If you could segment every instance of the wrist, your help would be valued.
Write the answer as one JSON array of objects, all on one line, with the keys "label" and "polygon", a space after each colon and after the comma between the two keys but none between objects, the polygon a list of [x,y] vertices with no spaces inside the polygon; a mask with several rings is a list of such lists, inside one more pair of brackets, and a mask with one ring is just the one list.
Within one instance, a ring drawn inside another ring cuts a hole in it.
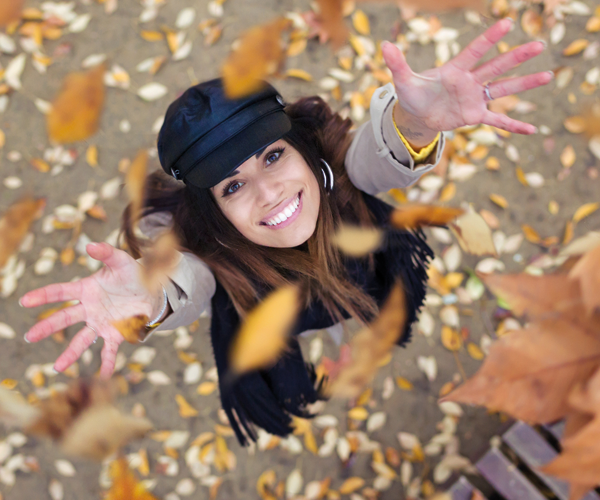
[{"label": "wrist", "polygon": [[394,106],[393,113],[394,122],[397,128],[412,147],[413,149],[418,150],[430,144],[438,135],[439,131],[429,128],[422,119],[405,111],[397,101]]}]

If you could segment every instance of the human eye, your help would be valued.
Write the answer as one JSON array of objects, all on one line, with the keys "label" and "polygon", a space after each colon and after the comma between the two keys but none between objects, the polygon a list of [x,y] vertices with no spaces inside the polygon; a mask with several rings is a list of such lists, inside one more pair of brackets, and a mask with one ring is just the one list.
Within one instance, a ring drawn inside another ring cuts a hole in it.
[{"label": "human eye", "polygon": [[265,156],[265,161],[267,165],[269,165],[277,161],[286,149],[282,147],[278,147],[269,151]]},{"label": "human eye", "polygon": [[224,197],[234,193],[240,188],[238,187],[235,189],[231,190],[231,188],[233,188],[236,186],[240,186],[241,184],[242,183],[236,181],[232,181],[225,186],[222,192],[222,196]]}]

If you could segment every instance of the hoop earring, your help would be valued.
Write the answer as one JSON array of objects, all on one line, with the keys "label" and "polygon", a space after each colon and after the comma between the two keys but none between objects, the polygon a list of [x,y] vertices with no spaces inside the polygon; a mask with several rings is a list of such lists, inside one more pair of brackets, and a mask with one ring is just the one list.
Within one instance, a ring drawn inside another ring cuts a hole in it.
[{"label": "hoop earring", "polygon": [[334,176],[332,171],[328,163],[323,159],[319,160],[323,163],[327,170],[327,174],[326,175],[325,169],[321,168],[323,174],[324,180],[324,185],[325,189],[328,193],[332,192],[334,185]]}]

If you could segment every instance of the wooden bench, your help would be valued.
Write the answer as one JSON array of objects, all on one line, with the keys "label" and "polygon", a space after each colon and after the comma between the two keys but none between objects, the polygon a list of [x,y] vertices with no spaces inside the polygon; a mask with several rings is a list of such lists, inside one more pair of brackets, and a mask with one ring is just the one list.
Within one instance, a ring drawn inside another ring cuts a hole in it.
[{"label": "wooden bench", "polygon": [[[469,479],[463,476],[448,490],[453,500],[470,500],[474,498],[516,500],[546,500],[551,499],[568,500],[568,484],[564,481],[541,473],[538,468],[556,457],[558,453],[550,441],[560,439],[563,429],[562,423],[546,427],[541,432],[522,422],[515,422],[502,436],[502,446],[490,448],[474,465],[482,476]],[[583,500],[600,500],[600,496],[595,491],[590,491]],[[480,483],[479,489],[472,483]]]}]

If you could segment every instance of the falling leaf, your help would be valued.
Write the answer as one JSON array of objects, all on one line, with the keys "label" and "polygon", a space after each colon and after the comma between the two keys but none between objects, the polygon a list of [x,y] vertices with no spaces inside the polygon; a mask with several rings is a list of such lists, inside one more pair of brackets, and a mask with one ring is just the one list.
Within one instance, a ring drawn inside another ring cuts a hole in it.
[{"label": "falling leaf", "polygon": [[5,26],[10,24],[16,21],[20,20],[24,2],[24,0],[11,0],[7,1],[0,2],[0,26]]},{"label": "falling leaf", "polygon": [[596,202],[592,203],[588,203],[581,206],[577,209],[572,219],[575,224],[579,222],[586,217],[590,215],[600,208],[600,203]]},{"label": "falling leaf", "polygon": [[447,224],[465,212],[462,209],[441,207],[433,205],[404,205],[395,209],[392,213],[390,219],[391,224],[398,229],[411,229],[426,226],[442,226]]},{"label": "falling leaf", "polygon": [[343,253],[355,257],[361,257],[377,250],[383,242],[384,233],[380,230],[376,228],[363,228],[356,226],[352,226],[345,224],[341,224],[334,235],[332,241]]},{"label": "falling leaf", "polygon": [[176,235],[171,231],[167,231],[159,236],[153,243],[151,247],[143,251],[142,267],[140,269],[140,274],[142,282],[147,289],[155,292],[160,290],[160,284],[176,266],[179,260],[180,255],[178,252],[179,245]]},{"label": "falling leaf", "polygon": [[143,483],[138,482],[133,471],[129,467],[127,459],[121,456],[116,460],[111,462],[109,470],[112,481],[112,485],[110,489],[106,494],[104,500],[158,500],[152,494],[147,491]]},{"label": "falling leaf", "polygon": [[351,342],[352,354],[352,362],[344,367],[336,378],[327,389],[330,394],[340,397],[357,397],[365,386],[370,383],[375,375],[379,364],[388,354],[404,330],[406,318],[406,300],[401,284],[397,283],[392,289],[378,316],[368,327],[363,329],[353,337]]},{"label": "falling leaf", "polygon": [[449,225],[463,251],[476,255],[484,255],[486,254],[497,255],[496,249],[493,241],[491,229],[482,217],[474,211],[472,211],[460,217],[454,222]]},{"label": "falling leaf", "polygon": [[138,315],[127,318],[111,322],[111,324],[124,338],[127,342],[135,344],[145,339],[148,331],[145,325],[149,322],[150,318],[145,315]]},{"label": "falling leaf", "polygon": [[40,418],[40,411],[36,408],[26,402],[23,397],[7,388],[4,380],[0,388],[0,422],[8,426],[28,426]]},{"label": "falling leaf", "polygon": [[87,139],[97,131],[104,101],[104,87],[103,78],[106,66],[102,64],[86,72],[71,73],[65,78],[61,90],[52,103],[52,108],[46,116],[48,134],[51,141],[63,144]]},{"label": "falling leaf", "polygon": [[319,8],[318,18],[323,30],[331,41],[334,50],[339,49],[348,38],[348,30],[343,19],[343,0],[317,0],[317,4]]},{"label": "falling leaf", "polygon": [[565,56],[569,56],[576,55],[580,53],[589,45],[589,41],[585,39],[577,39],[572,42],[563,50],[562,54]]},{"label": "falling leaf", "polygon": [[281,41],[281,37],[284,31],[290,27],[290,21],[283,18],[277,18],[269,23],[251,28],[242,35],[239,46],[236,50],[232,51],[221,68],[225,91],[229,98],[240,98],[258,91],[262,87],[264,78],[275,73],[278,69],[284,56]]},{"label": "falling leaf", "polygon": [[125,180],[125,184],[131,205],[130,204],[129,211],[130,219],[133,225],[138,220],[144,200],[144,190],[146,178],[148,158],[148,152],[145,150],[140,150],[131,164],[128,169]]},{"label": "falling leaf", "polygon": [[33,221],[40,216],[46,204],[45,198],[23,198],[23,199],[11,205],[0,220],[0,270],[4,267],[10,256],[18,249],[26,235]]},{"label": "falling leaf", "polygon": [[362,35],[368,36],[370,33],[370,26],[368,17],[361,9],[357,9],[352,16],[352,22],[355,30]]}]

